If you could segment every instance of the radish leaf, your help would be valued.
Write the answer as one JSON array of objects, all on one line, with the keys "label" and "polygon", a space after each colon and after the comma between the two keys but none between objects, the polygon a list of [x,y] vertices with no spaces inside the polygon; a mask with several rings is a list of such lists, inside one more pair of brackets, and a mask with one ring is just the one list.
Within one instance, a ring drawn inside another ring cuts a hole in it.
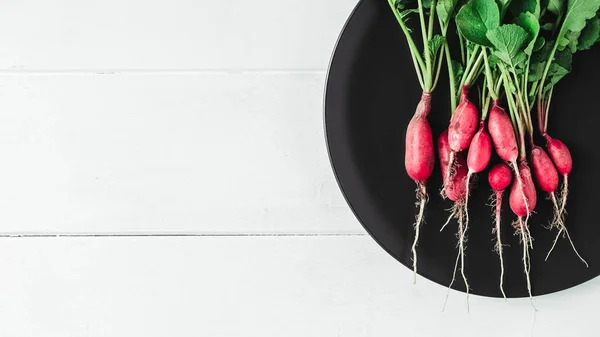
[{"label": "radish leaf", "polygon": [[581,31],[586,25],[586,21],[596,16],[597,11],[600,7],[600,0],[569,0],[567,3],[567,9],[561,32],[565,32],[570,31],[576,33]]},{"label": "radish leaf", "polygon": [[581,32],[577,46],[578,50],[585,50],[589,49],[597,42],[600,37],[600,18],[596,16],[588,21],[587,24]]},{"label": "radish leaf", "polygon": [[438,53],[438,52],[445,41],[444,37],[440,35],[435,35],[428,41],[429,51],[431,54],[432,59],[435,60]]},{"label": "radish leaf", "polygon": [[528,12],[532,13],[535,17],[539,19],[541,11],[540,2],[539,0],[524,0],[520,1],[513,1],[510,6],[511,11],[514,16],[518,16],[522,13]]},{"label": "radish leaf", "polygon": [[565,0],[549,0],[547,8],[548,10],[549,11],[560,17],[563,13]]},{"label": "radish leaf", "polygon": [[529,41],[530,41],[524,51],[526,55],[531,55],[533,51],[535,43],[536,43],[538,35],[540,31],[540,26],[538,21],[535,15],[529,12],[525,12],[520,14],[516,19],[515,17],[514,23],[526,30],[529,35]]},{"label": "radish leaf", "polygon": [[514,69],[526,59],[526,56],[522,48],[528,40],[529,36],[525,30],[516,24],[506,24],[494,29],[490,30],[486,35],[495,48],[493,53],[505,63]]},{"label": "radish leaf", "polygon": [[438,16],[444,26],[447,26],[451,18],[455,8],[458,2],[458,0],[439,0],[437,3],[437,8],[436,6],[437,14]]},{"label": "radish leaf", "polygon": [[486,36],[486,32],[499,26],[500,22],[500,15],[498,7],[494,1],[486,0],[471,0],[461,8],[457,15],[456,20],[457,25],[460,32],[465,38],[473,43],[489,47],[493,46]]}]

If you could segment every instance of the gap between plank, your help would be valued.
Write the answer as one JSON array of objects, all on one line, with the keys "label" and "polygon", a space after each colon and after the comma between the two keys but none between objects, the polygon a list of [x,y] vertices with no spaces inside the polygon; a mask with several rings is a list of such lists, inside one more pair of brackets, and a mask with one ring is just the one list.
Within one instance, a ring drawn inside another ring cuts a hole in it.
[{"label": "gap between plank", "polygon": [[24,233],[20,234],[16,233],[0,233],[0,238],[61,238],[63,237],[82,238],[91,237],[89,238],[104,237],[346,237],[354,237],[367,236],[366,233],[295,233],[196,233],[198,234],[192,233]]},{"label": "gap between plank", "polygon": [[0,69],[0,75],[8,76],[8,75],[46,76],[69,75],[77,76],[84,75],[225,75],[229,74],[240,75],[267,74],[275,75],[286,74],[314,74],[325,75],[327,70],[321,69],[301,69],[297,70],[277,69],[95,69],[63,70],[9,69]]}]

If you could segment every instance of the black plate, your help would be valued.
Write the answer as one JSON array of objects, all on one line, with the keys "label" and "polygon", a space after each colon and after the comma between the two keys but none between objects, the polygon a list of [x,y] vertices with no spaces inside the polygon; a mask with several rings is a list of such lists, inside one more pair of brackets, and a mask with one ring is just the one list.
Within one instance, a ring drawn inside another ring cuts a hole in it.
[{"label": "black plate", "polygon": [[[356,7],[339,38],[330,66],[326,85],[325,108],[325,128],[330,159],[339,185],[355,215],[375,240],[390,254],[405,266],[411,266],[410,246],[413,238],[415,185],[404,170],[404,142],[405,130],[421,95],[404,37],[385,0],[363,0]],[[600,274],[599,222],[600,157],[596,151],[597,127],[600,121],[596,99],[599,95],[597,80],[600,76],[600,47],[574,56],[575,69],[556,87],[549,127],[550,134],[562,140],[570,147],[574,160],[574,168],[571,174],[567,224],[575,244],[590,266],[586,268],[578,259],[566,241],[561,239],[549,260],[545,263],[544,259],[556,233],[544,229],[551,215],[551,204],[542,192],[538,190],[538,207],[530,222],[530,229],[535,241],[531,257],[531,277],[534,296],[555,292],[586,282]],[[499,260],[493,248],[491,208],[487,205],[490,194],[486,172],[480,174],[479,182],[470,199],[470,225],[468,237],[465,268],[473,293],[498,298]],[[449,202],[441,200],[438,193],[442,182],[438,164],[428,184],[430,197],[418,249],[419,274],[444,286],[450,284],[456,253],[455,222],[440,234],[439,230],[448,215]],[[514,236],[510,223],[515,219],[505,199],[503,217],[503,242],[510,246],[505,248],[505,291],[510,298],[528,296],[521,258],[522,251],[518,238]],[[433,108],[429,117],[436,138],[449,123],[447,85],[442,82],[433,98]],[[453,289],[464,291],[463,282],[457,281]]]}]

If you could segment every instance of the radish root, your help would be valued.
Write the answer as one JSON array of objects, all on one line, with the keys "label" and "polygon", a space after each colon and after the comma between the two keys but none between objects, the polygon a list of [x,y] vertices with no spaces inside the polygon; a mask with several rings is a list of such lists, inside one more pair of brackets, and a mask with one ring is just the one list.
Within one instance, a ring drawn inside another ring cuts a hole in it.
[{"label": "radish root", "polygon": [[416,194],[417,198],[417,204],[419,208],[419,212],[416,218],[415,229],[415,237],[412,245],[413,265],[413,284],[416,284],[417,266],[417,257],[416,248],[418,241],[420,230],[420,225],[422,224],[423,220],[424,211],[427,200],[427,196],[426,187],[424,183],[420,182],[419,181]]},{"label": "radish root", "polygon": [[443,199],[446,199],[447,197],[445,190],[446,186],[450,183],[451,177],[453,177],[455,173],[455,153],[454,151],[450,151],[450,155],[448,164],[448,168],[446,174],[444,178],[442,189],[440,193]]},{"label": "radish root", "polygon": [[443,307],[442,312],[444,312],[446,307],[449,296],[450,290],[456,278],[456,272],[458,268],[458,264],[460,259],[461,254],[459,250],[457,253],[452,279],[448,287],[446,296]]},{"label": "radish root", "polygon": [[512,226],[516,229],[516,233],[521,235],[521,243],[523,247],[523,261],[524,271],[526,276],[528,293],[530,298],[531,303],[534,309],[537,310],[533,301],[532,290],[530,278],[530,269],[531,265],[529,251],[529,245],[532,241],[531,236],[529,232],[527,222],[523,220],[523,217],[518,217],[518,220]]},{"label": "radish root", "polygon": [[465,249],[464,244],[466,241],[466,232],[468,227],[464,225],[463,220],[463,213],[462,211],[458,213],[459,237],[459,247],[461,258],[461,274],[465,285],[467,297],[467,311],[469,311],[469,293],[470,289],[469,286],[464,269],[464,259],[465,253],[464,255]]},{"label": "radish root", "polygon": [[563,238],[567,237],[573,250],[578,257],[586,267],[590,267],[589,266],[585,259],[580,255],[575,246],[572,240],[564,222],[564,216],[559,209],[559,205],[554,193],[551,193],[550,196],[554,206],[555,217],[551,225],[551,228],[555,227],[559,229],[559,231],[553,243],[551,248],[547,254],[545,261],[547,261],[555,247],[557,242],[562,234]]},{"label": "radish root", "polygon": [[501,273],[500,278],[500,282],[499,286],[502,294],[505,300],[507,298],[503,288],[504,278],[504,272],[503,251],[503,247],[501,239],[501,208],[502,204],[503,192],[498,190],[495,194],[494,201],[492,205],[495,209],[495,226],[492,231],[493,234],[496,234],[496,238],[495,251],[499,254]]},{"label": "radish root", "polygon": [[564,180],[562,188],[561,196],[560,211],[561,216],[564,217],[565,212],[565,208],[568,195],[568,175],[564,174]]}]

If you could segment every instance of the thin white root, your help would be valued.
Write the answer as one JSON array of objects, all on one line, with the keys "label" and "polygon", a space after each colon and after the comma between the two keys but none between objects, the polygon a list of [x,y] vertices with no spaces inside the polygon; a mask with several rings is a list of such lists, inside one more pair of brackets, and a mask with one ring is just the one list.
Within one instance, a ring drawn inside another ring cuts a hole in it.
[{"label": "thin white root", "polygon": [[545,261],[547,261],[550,255],[554,249],[558,240],[562,234],[567,237],[573,250],[580,260],[584,263],[586,267],[589,267],[588,263],[582,257],[577,250],[572,240],[564,222],[563,213],[560,212],[556,198],[554,193],[551,194],[551,199],[553,203],[554,207],[555,217],[553,220],[552,227],[556,227],[560,229],[555,239],[551,248],[547,254]]},{"label": "thin white root", "polygon": [[465,225],[465,229],[468,228],[469,222],[468,204],[470,192],[470,182],[472,174],[472,170],[469,170],[466,179],[466,190],[464,205]]},{"label": "thin white root", "polygon": [[553,246],[552,244],[551,248],[547,254],[547,255],[545,259],[546,262],[554,249],[563,231],[563,229],[561,228],[558,233],[554,241],[553,242]]},{"label": "thin white root", "polygon": [[587,262],[582,257],[578,252],[574,245],[574,244],[566,227],[565,226],[564,230],[569,241],[574,251],[580,260],[584,263],[587,268],[589,268],[589,266]]},{"label": "thin white root", "polygon": [[449,159],[448,166],[446,173],[440,193],[443,199],[446,199],[447,197],[445,190],[446,186],[448,186],[449,183],[451,178],[454,174],[454,167],[455,153],[451,150]]},{"label": "thin white root", "polygon": [[519,222],[520,230],[522,236],[523,254],[523,260],[524,270],[526,275],[527,285],[528,292],[532,306],[537,312],[533,299],[531,287],[530,274],[530,266],[529,247],[528,242],[530,242],[529,235],[529,231],[525,228],[527,227],[527,223],[523,221],[523,217],[519,217],[518,222]]},{"label": "thin white root", "polygon": [[503,288],[504,279],[504,275],[505,269],[504,271],[503,252],[503,248],[501,240],[501,225],[500,227],[501,222],[500,211],[501,204],[502,192],[498,192],[496,195],[496,203],[497,203],[496,207],[495,216],[495,228],[496,236],[497,240],[495,248],[499,255],[501,271],[500,280],[500,284],[499,286],[502,294],[505,300],[507,299],[506,295]]},{"label": "thin white root", "polygon": [[561,198],[560,215],[564,217],[565,212],[565,208],[567,200],[568,194],[568,175],[564,175],[563,177],[564,179],[563,185],[562,187]]},{"label": "thin white root", "polygon": [[443,226],[441,227],[440,231],[441,233],[444,229],[450,222],[455,216],[456,215],[456,211],[454,209]]},{"label": "thin white root", "polygon": [[556,198],[556,196],[554,192],[548,194],[553,204],[554,215],[551,223],[550,224],[550,229],[554,228],[555,227],[561,229],[564,227],[563,215],[560,211],[558,202]]},{"label": "thin white root", "polygon": [[458,222],[459,226],[459,243],[461,259],[461,274],[465,285],[467,297],[467,311],[469,311],[469,296],[470,288],[466,276],[464,268],[464,253],[465,249],[464,244],[465,240],[465,236],[467,229],[463,224],[463,212],[459,212],[458,216],[460,217]]},{"label": "thin white root", "polygon": [[425,185],[419,182],[417,190],[417,196],[419,208],[419,213],[418,213],[415,225],[415,237],[412,245],[413,265],[413,284],[416,284],[417,266],[417,257],[416,248],[418,241],[420,230],[421,223],[422,225],[425,206],[427,199]]},{"label": "thin white root", "polygon": [[453,276],[451,282],[448,287],[446,296],[443,307],[442,312],[444,312],[446,307],[449,296],[450,291],[453,284],[455,280],[456,276],[456,272],[458,268],[458,265],[461,255],[459,250],[457,253],[454,269],[453,272]]}]

